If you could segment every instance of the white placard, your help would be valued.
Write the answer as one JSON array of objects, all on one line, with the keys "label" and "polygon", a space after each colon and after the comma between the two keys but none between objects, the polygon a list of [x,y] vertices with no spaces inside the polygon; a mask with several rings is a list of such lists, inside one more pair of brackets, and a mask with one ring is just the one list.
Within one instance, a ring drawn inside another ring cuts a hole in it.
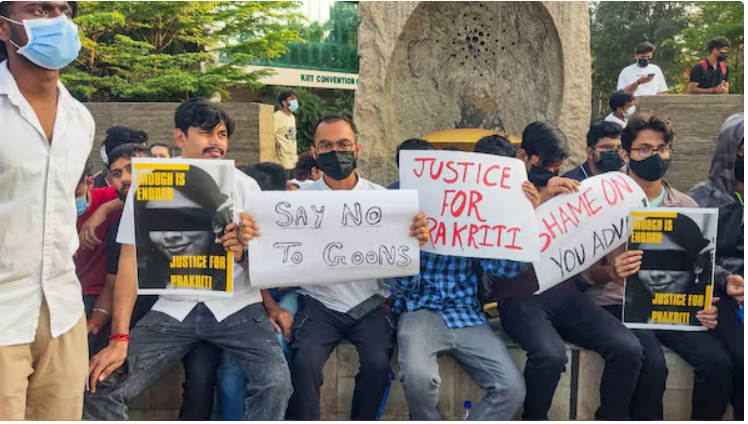
[{"label": "white placard", "polygon": [[536,211],[540,242],[540,260],[533,263],[540,289],[535,294],[545,291],[566,280],[586,270],[614,249],[625,243],[629,233],[629,212],[631,208],[640,207],[648,205],[645,193],[633,179],[621,172],[609,172],[584,180],[581,185],[578,192],[557,196],[541,205]]},{"label": "white placard", "polygon": [[247,212],[256,220],[261,235],[249,243],[249,261],[250,283],[253,287],[264,288],[306,285],[324,285],[373,279],[416,275],[420,268],[419,242],[409,235],[413,219],[418,213],[418,193],[413,191],[377,191],[323,191],[261,192],[249,194],[252,207]]},{"label": "white placard", "polygon": [[421,249],[439,254],[494,259],[508,259],[527,262],[539,260],[538,232],[533,207],[522,190],[522,183],[527,180],[525,165],[518,159],[475,153],[440,151],[402,151],[400,155],[400,188],[419,191],[420,209],[426,213],[432,240]]}]

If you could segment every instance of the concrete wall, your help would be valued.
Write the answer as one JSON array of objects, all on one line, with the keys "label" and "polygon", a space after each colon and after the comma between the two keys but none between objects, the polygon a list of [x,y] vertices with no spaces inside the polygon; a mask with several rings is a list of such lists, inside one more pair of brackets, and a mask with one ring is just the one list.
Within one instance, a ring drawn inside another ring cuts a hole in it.
[{"label": "concrete wall", "polygon": [[587,2],[362,2],[359,7],[361,22],[359,30],[360,76],[354,111],[364,149],[361,165],[365,176],[382,184],[397,179],[397,169],[394,159],[395,148],[401,141],[437,130],[453,128],[478,128],[500,129],[519,135],[529,122],[543,120],[559,125],[569,138],[573,153],[572,162],[582,160],[590,113],[591,69],[589,45],[589,19]]},{"label": "concrete wall", "polygon": [[[99,156],[99,150],[109,128],[118,125],[126,126],[145,131],[149,136],[149,143],[158,142],[166,142],[173,145],[174,113],[179,104],[175,103],[84,103],[96,121],[96,132],[94,146],[90,158],[97,171],[104,168]],[[237,164],[249,164],[261,161],[275,161],[273,130],[273,106],[256,103],[223,103],[222,106],[236,122],[236,129],[230,141],[227,158],[235,160]]]},{"label": "concrete wall", "polygon": [[638,101],[637,111],[655,112],[670,119],[676,134],[672,164],[666,176],[667,181],[677,189],[686,192],[698,183],[708,178],[710,166],[717,142],[721,126],[728,117],[736,113],[742,113],[744,109],[744,97],[740,95],[671,95],[661,96],[641,97]]}]

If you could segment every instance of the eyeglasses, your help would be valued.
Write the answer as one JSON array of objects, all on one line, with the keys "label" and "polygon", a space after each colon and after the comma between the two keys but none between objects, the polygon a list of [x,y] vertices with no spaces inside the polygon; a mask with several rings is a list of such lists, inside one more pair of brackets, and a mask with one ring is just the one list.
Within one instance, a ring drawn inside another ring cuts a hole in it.
[{"label": "eyeglasses", "polygon": [[595,147],[595,150],[599,152],[614,152],[619,153],[623,150],[621,146],[597,146],[599,147]]},{"label": "eyeglasses", "polygon": [[655,149],[648,145],[645,145],[638,148],[631,150],[638,152],[640,157],[649,157],[658,152],[660,155],[665,155],[669,154],[672,150],[669,145],[663,145],[656,149]]},{"label": "eyeglasses", "polygon": [[334,150],[342,152],[349,152],[355,149],[355,143],[348,140],[342,140],[334,143],[327,141],[323,141],[317,146],[317,150],[321,153],[327,153]]}]

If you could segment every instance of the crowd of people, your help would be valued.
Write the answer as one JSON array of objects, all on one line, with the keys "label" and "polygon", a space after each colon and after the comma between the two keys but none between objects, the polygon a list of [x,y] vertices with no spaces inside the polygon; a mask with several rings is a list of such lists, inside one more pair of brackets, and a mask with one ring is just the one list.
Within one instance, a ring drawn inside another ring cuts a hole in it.
[{"label": "crowd of people", "polygon": [[[665,181],[677,139],[667,118],[635,110],[636,97],[667,91],[661,70],[651,62],[654,49],[648,42],[635,47],[636,62],[622,71],[617,92],[610,97],[611,115],[589,126],[585,162],[561,176],[571,152],[564,132],[548,122],[533,122],[524,129],[519,147],[500,135],[487,136],[474,145],[475,154],[516,158],[524,163],[528,179],[521,189],[535,208],[557,196],[577,192],[583,180],[608,172],[624,172],[645,192],[650,207],[719,208],[713,304],[695,315],[706,331],[631,330],[621,323],[624,281],[642,268],[642,251],[620,247],[589,269],[538,295],[533,264],[500,259],[475,259],[420,251],[420,271],[416,276],[261,291],[250,284],[247,244],[262,241],[262,230],[249,213],[248,193],[260,191],[398,190],[399,181],[386,188],[367,180],[356,167],[363,150],[354,121],[342,114],[324,115],[315,126],[313,150],[297,155],[295,110],[300,106],[294,92],[281,92],[276,120],[276,146],[280,163],[259,163],[236,169],[231,197],[239,218],[219,228],[221,248],[234,254],[232,297],[138,296],[137,291],[132,161],[136,158],[173,158],[175,144],[184,159],[224,160],[237,124],[219,104],[197,98],[183,102],[174,112],[174,143],[152,143],[145,131],[118,125],[107,130],[99,152],[105,171],[93,176],[88,158],[94,143],[94,119],[58,80],[59,70],[74,61],[80,48],[77,29],[72,21],[78,2],[0,2],[0,129],[0,300],[5,319],[0,323],[0,420],[126,420],[128,403],[181,360],[185,373],[181,420],[230,420],[319,420],[323,367],[336,345],[346,339],[358,350],[359,364],[351,406],[352,420],[374,420],[380,418],[393,378],[400,380],[412,420],[439,420],[440,355],[450,355],[486,394],[469,412],[469,420],[510,420],[520,409],[524,420],[545,420],[567,361],[566,342],[599,353],[604,361],[597,420],[661,420],[668,370],[662,346],[668,347],[694,368],[692,419],[719,420],[731,404],[735,420],[743,420],[744,115],[733,115],[722,126],[708,177],[685,195]],[[709,42],[709,57],[692,69],[690,90],[694,93],[726,93],[728,72],[724,63],[729,42],[719,37]],[[492,330],[482,305],[497,301],[501,326],[528,355],[523,374],[509,355],[505,342]],[[423,246],[431,238],[424,213],[417,214],[408,233]],[[434,149],[428,141],[412,139],[401,142],[393,158],[398,164],[401,151]],[[399,368],[395,374],[389,363],[397,344]]]}]

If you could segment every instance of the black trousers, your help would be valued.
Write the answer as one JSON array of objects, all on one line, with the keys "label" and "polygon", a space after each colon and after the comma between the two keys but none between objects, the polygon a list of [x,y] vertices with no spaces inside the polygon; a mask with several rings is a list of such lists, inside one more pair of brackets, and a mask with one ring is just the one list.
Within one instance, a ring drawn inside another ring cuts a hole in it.
[{"label": "black trousers", "polygon": [[527,352],[527,361],[524,373],[527,393],[525,398],[523,420],[548,420],[547,415],[556,389],[567,360],[564,340],[600,354],[606,363],[600,386],[601,407],[595,413],[597,419],[614,420],[626,420],[630,417],[629,408],[635,389],[642,361],[642,348],[635,336],[616,319],[576,289],[556,287],[537,296],[517,296],[502,300],[498,304],[501,323],[511,338]]},{"label": "black trousers", "polygon": [[[663,420],[663,398],[668,371],[661,345],[668,347],[675,352],[686,362],[694,368],[694,386],[692,402],[692,420],[721,420],[731,396],[733,383],[731,360],[727,351],[722,345],[714,331],[689,332],[685,331],[647,330],[633,330],[634,334],[638,337],[644,349],[644,359],[635,396],[631,404],[632,418],[636,420]],[[605,308],[619,320],[621,315],[621,306],[613,306]],[[740,404],[742,414],[742,375]]]},{"label": "black trousers", "polygon": [[388,310],[384,308],[377,309],[357,321],[346,314],[330,310],[318,301],[308,296],[301,296],[299,309],[295,318],[291,347],[292,351],[291,376],[294,389],[290,402],[287,415],[289,420],[320,420],[320,388],[323,382],[322,369],[336,345],[345,338],[354,345],[359,355],[360,367],[355,379],[355,386],[351,411],[351,420],[375,420],[389,382],[389,362],[393,351],[395,334],[394,322]]},{"label": "black trousers", "polygon": [[738,305],[735,300],[724,296],[717,305],[719,309],[718,325],[716,330],[717,335],[725,347],[732,360],[733,372],[733,388],[731,396],[731,402],[734,412],[734,420],[743,421],[744,416],[744,326],[738,316]]},{"label": "black trousers", "polygon": [[179,412],[178,420],[193,421],[210,421],[214,407],[215,389],[217,383],[217,371],[222,353],[220,348],[206,341],[201,341],[182,359],[185,375],[185,380],[183,384],[183,402]]}]

